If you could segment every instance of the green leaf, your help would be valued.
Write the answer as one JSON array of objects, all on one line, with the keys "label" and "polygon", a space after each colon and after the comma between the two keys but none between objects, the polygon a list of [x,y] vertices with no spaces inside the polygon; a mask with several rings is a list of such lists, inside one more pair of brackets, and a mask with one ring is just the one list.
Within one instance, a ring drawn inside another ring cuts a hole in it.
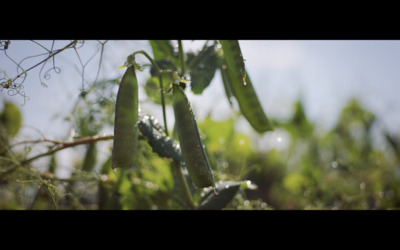
[{"label": "green leaf", "polygon": [[8,134],[10,137],[14,137],[18,132],[22,124],[22,116],[20,110],[16,105],[11,102],[6,101],[5,103],[4,101],[4,108],[2,113],[0,116],[0,122],[3,123],[6,129]]},{"label": "green leaf", "polygon": [[[153,103],[160,105],[162,104],[161,101],[161,95],[160,88],[159,79],[157,76],[153,76],[148,78],[144,86],[144,89],[147,95]],[[171,97],[170,95],[166,95],[164,94],[165,105],[169,105],[171,102]],[[164,85],[165,83],[163,79]]]},{"label": "green leaf", "polygon": [[214,46],[207,46],[204,50],[202,50],[196,55],[193,53],[187,53],[187,60],[186,64],[188,65],[188,69],[190,73],[191,81],[191,89],[194,94],[201,94],[206,87],[208,87],[214,77],[216,69],[219,67],[219,59],[216,53]]},{"label": "green leaf", "polygon": [[180,64],[179,60],[178,53],[174,51],[174,49],[170,41],[168,40],[149,40],[153,53],[153,57],[154,61],[167,60],[171,61],[175,66],[179,66]]},{"label": "green leaf", "polygon": [[216,190],[217,194],[211,189],[200,199],[198,209],[201,210],[219,210],[225,208],[234,197],[240,188],[253,189],[257,187],[249,181],[242,181],[238,182],[230,181],[220,181],[216,183]]},{"label": "green leaf", "polygon": [[[161,59],[154,62],[156,63],[156,64],[160,70],[169,70],[172,72],[178,71],[175,65],[168,59]],[[157,76],[158,76],[155,67],[152,65],[151,64],[150,73],[152,77]],[[163,82],[166,83],[170,82],[171,80],[169,74],[162,74],[164,78],[163,77]],[[167,79],[164,79],[165,78]]]}]

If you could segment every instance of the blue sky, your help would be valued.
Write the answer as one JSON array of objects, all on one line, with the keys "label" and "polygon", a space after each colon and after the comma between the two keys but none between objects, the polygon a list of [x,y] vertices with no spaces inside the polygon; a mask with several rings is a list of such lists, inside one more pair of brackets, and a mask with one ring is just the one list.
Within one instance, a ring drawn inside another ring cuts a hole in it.
[{"label": "blue sky", "polygon": [[[333,125],[341,109],[351,97],[356,97],[381,120],[381,124],[395,134],[400,135],[400,102],[398,96],[400,92],[400,40],[283,40],[245,40],[240,42],[247,69],[266,113],[274,117],[286,117],[291,114],[293,102],[300,98],[304,101],[307,115],[323,127],[328,129]],[[67,134],[66,130],[70,125],[61,119],[67,115],[80,92],[82,85],[82,66],[79,59],[85,64],[85,79],[89,82],[93,81],[97,72],[98,60],[95,41],[89,41],[78,50],[79,58],[73,49],[60,53],[56,60],[56,65],[61,68],[61,73],[50,72],[51,78],[45,81],[48,87],[41,87],[37,71],[32,71],[24,83],[24,90],[29,99],[22,108],[25,125],[35,127],[50,137],[56,139],[66,138]],[[152,54],[147,41],[111,41],[106,44],[103,63],[99,79],[123,75],[123,70],[117,69],[131,52],[142,49]],[[222,119],[231,113],[226,111],[229,107],[224,94],[220,76],[216,75],[210,87],[200,96],[188,95],[200,119],[212,110],[213,117]],[[28,41],[11,41],[8,54],[18,61],[27,56],[45,52],[42,48]],[[5,70],[11,78],[15,73],[15,66],[0,52],[0,70]],[[0,98],[10,100],[18,104],[23,104],[23,98],[19,96],[10,97],[4,89],[0,94]],[[184,41],[184,48],[188,50],[198,48],[203,45],[203,41]],[[139,82],[143,82],[148,75],[144,72],[138,74]],[[147,107],[161,120],[161,109],[157,110]],[[24,61],[28,64],[37,61],[40,57]],[[59,47],[69,41],[58,41]],[[26,133],[35,133],[27,128]],[[147,63],[143,56],[142,62]],[[42,41],[48,45],[52,43]]]},{"label": "blue sky", "polygon": [[[285,103],[290,102],[290,99],[301,97],[305,102],[307,114],[314,120],[327,127],[331,126],[341,109],[351,97],[356,97],[369,109],[385,122],[386,126],[394,132],[400,133],[400,106],[398,95],[400,91],[400,41],[370,41],[366,40],[344,41],[339,40],[329,41],[246,41],[242,42],[243,52],[247,59],[247,64],[260,89],[260,93],[268,94],[268,90],[275,93],[269,99],[272,105],[280,102],[279,98],[283,98]],[[267,79],[266,86],[261,86],[262,79]]]}]

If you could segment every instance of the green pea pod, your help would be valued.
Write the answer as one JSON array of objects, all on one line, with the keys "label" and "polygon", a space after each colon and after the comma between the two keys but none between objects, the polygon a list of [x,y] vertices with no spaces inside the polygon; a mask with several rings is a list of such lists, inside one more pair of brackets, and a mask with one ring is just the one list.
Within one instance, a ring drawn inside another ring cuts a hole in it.
[{"label": "green pea pod", "polygon": [[161,125],[154,116],[148,115],[143,115],[139,114],[138,128],[141,133],[146,139],[148,143],[152,148],[153,152],[157,153],[159,156],[164,157],[171,158],[180,163],[184,163],[183,156],[182,158],[180,146],[178,142],[165,135],[164,130]]},{"label": "green pea pod", "polygon": [[221,66],[221,71],[225,85],[226,83],[238,102],[241,111],[253,128],[260,133],[272,130],[273,129],[263,109],[255,91],[251,81],[245,69],[242,54],[237,40],[220,40],[223,52],[225,66]]},{"label": "green pea pod", "polygon": [[225,62],[229,68],[231,68],[236,76],[236,77],[240,77],[242,81],[245,79],[246,75],[244,61],[238,40],[220,40],[220,42],[223,52],[225,60]]},{"label": "green pea pod", "polygon": [[176,128],[182,154],[184,160],[189,174],[195,185],[201,188],[211,186],[215,187],[212,171],[211,169],[201,141],[196,121],[190,104],[182,88],[177,84],[173,84],[173,91],[172,102],[175,118]]},{"label": "green pea pod", "polygon": [[226,68],[226,65],[222,65],[220,68],[221,76],[225,92],[226,96],[231,107],[233,107],[232,100],[232,91],[231,87],[230,82]]},{"label": "green pea pod", "polygon": [[97,157],[97,150],[96,143],[92,143],[88,144],[85,156],[82,167],[82,170],[87,172],[91,172],[95,166],[96,165]]},{"label": "green pea pod", "polygon": [[112,159],[112,168],[114,169],[118,167],[132,167],[134,162],[134,156],[137,148],[138,134],[138,129],[137,125],[138,121],[138,83],[135,72],[134,66],[129,66],[122,78],[119,88],[116,101],[114,132]]}]

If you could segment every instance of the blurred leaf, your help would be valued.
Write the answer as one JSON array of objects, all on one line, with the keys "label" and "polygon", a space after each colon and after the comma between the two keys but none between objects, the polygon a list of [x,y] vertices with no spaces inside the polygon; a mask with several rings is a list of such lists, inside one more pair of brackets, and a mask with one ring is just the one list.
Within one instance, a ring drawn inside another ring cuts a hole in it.
[{"label": "blurred leaf", "polygon": [[111,156],[111,152],[109,152],[109,156],[108,157],[103,163],[100,168],[100,174],[105,175],[111,173],[110,169],[112,169],[111,166],[111,161],[112,157]]},{"label": "blurred leaf", "polygon": [[[148,78],[144,86],[144,89],[147,95],[153,103],[160,105],[161,105],[161,96],[159,80],[158,76],[154,76]],[[168,105],[171,103],[171,95],[164,94],[164,96],[165,104]],[[163,82],[165,86],[163,87],[167,87],[166,82],[165,83],[163,79]]]},{"label": "blurred leaf", "polygon": [[100,168],[100,175],[101,173],[100,179],[98,183],[98,191],[97,195],[99,210],[118,210],[122,208],[120,191],[118,189],[118,184],[123,181],[116,179],[115,175],[112,170],[111,166],[111,162],[112,158],[110,153],[109,156],[103,163]]},{"label": "blurred leaf", "polygon": [[[8,155],[9,142],[8,133],[8,132],[6,128],[2,122],[0,122],[0,156],[3,156]],[[5,166],[2,164],[0,164],[0,166]]]},{"label": "blurred leaf", "polygon": [[[160,70],[169,70],[173,72],[177,71],[176,65],[174,65],[170,60],[164,59],[160,59],[162,60],[155,61],[155,62]],[[157,72],[154,66],[152,65],[151,64],[150,73],[152,77],[157,76],[158,78]],[[170,76],[167,75],[169,74],[165,74],[164,76],[163,74],[163,83],[166,84],[169,82],[170,82]]]},{"label": "blurred leaf", "polygon": [[205,135],[204,141],[207,145],[207,149],[211,154],[215,153],[220,150],[222,146],[226,147],[235,133],[234,128],[234,120],[230,119],[223,121],[215,121],[211,119],[208,115],[204,120],[198,123],[198,127],[201,133]]},{"label": "blurred leaf", "polygon": [[142,169],[141,170],[141,175],[142,179],[146,181],[145,186],[149,189],[147,193],[149,195],[153,194],[149,191],[160,192],[164,192],[168,193],[172,188],[172,176],[169,165],[169,162],[164,159],[160,157],[156,157],[148,157],[145,159],[147,167]]},{"label": "blurred leaf", "polygon": [[22,124],[22,116],[20,110],[16,105],[11,102],[5,101],[4,104],[4,108],[2,113],[0,116],[0,122],[3,123],[10,137],[14,137],[18,132]]},{"label": "blurred leaf", "polygon": [[375,119],[375,116],[370,112],[369,112],[363,108],[359,102],[355,99],[351,99],[348,104],[344,107],[340,114],[337,124],[337,128],[340,130],[341,129],[347,129],[350,124],[353,123],[361,122],[363,127],[368,131]]},{"label": "blurred leaf", "polygon": [[299,173],[292,173],[294,174],[287,175],[284,179],[283,183],[284,187],[292,193],[295,194],[302,194],[304,190],[309,184],[309,181],[307,177]]},{"label": "blurred leaf", "polygon": [[188,71],[190,72],[191,84],[191,89],[194,94],[201,94],[205,88],[207,88],[211,82],[212,79],[214,78],[215,72],[219,65],[219,59],[216,53],[214,46],[207,46],[204,50],[202,50],[196,55],[193,53],[186,53],[187,59]]},{"label": "blurred leaf", "polygon": [[173,184],[173,180],[169,165],[170,160],[167,160],[157,156],[152,150],[148,143],[143,140],[139,140],[137,151],[140,152],[137,156],[137,164],[138,168],[135,170],[127,171],[118,178],[119,186],[118,190],[121,198],[122,209],[166,209],[172,188]]},{"label": "blurred leaf", "polygon": [[294,111],[292,116],[290,117],[288,121],[284,122],[280,122],[279,125],[284,128],[290,133],[291,137],[295,139],[300,138],[309,138],[312,134],[314,130],[314,127],[312,123],[307,119],[302,102],[299,99],[298,101],[294,103],[293,108],[294,106]]},{"label": "blurred leaf", "polygon": [[91,172],[94,168],[96,164],[97,160],[97,147],[96,143],[92,143],[88,145],[87,145],[86,149],[87,148],[85,156],[82,167],[82,170],[87,172]]},{"label": "blurred leaf", "polygon": [[303,105],[301,101],[299,101],[294,104],[295,108],[295,111],[291,119],[291,123],[295,126],[299,128],[299,133],[303,135],[303,136],[307,136],[311,134],[313,130],[313,126],[312,125],[308,120],[305,113]]},{"label": "blurred leaf", "polygon": [[[90,96],[88,95],[84,98],[78,99],[73,109],[72,114],[74,118],[76,126],[76,133],[80,136],[92,136],[97,135],[100,130],[107,124],[113,124],[114,122],[115,103],[107,99],[92,95]],[[96,99],[91,98],[95,97]],[[110,81],[107,82],[110,83]]]},{"label": "blurred leaf", "polygon": [[400,141],[394,137],[392,136],[387,132],[385,132],[385,137],[387,141],[394,151],[398,159],[400,160]]},{"label": "blurred leaf", "polygon": [[168,40],[149,40],[153,53],[154,57],[152,58],[157,62],[163,60],[168,60],[174,65],[179,68],[180,64],[178,54],[174,49],[170,41]]},{"label": "blurred leaf", "polygon": [[251,141],[249,137],[245,134],[239,133],[235,133],[234,137],[232,139],[226,146],[226,153],[233,159],[234,159],[239,162],[243,160],[244,157],[250,154],[253,150],[251,146]]},{"label": "blurred leaf", "polygon": [[252,190],[256,190],[258,188],[256,184],[253,183],[249,180],[245,180],[247,181],[243,181],[240,187],[245,189]]},{"label": "blurred leaf", "polygon": [[216,189],[217,195],[213,189],[210,190],[200,199],[198,209],[201,210],[219,210],[225,208],[234,197],[240,188],[250,189],[254,189],[257,187],[249,181],[242,181],[238,182],[230,181],[220,181],[216,183]]},{"label": "blurred leaf", "polygon": [[229,168],[224,167],[224,173],[236,175],[241,173],[241,171],[248,167],[247,158],[255,152],[252,146],[252,142],[248,135],[235,130],[235,119],[229,119],[222,121],[215,121],[210,118],[212,117],[206,117],[203,121],[198,124],[200,133],[203,139],[202,140],[206,150],[210,156],[209,160],[214,169],[217,168],[217,165],[222,166],[222,165],[229,166]]},{"label": "blurred leaf", "polygon": [[51,158],[50,159],[48,170],[50,173],[54,174],[56,170],[58,165],[57,163],[56,154],[52,154]]},{"label": "blurred leaf", "polygon": [[120,210],[122,207],[120,200],[121,198],[119,194],[115,189],[112,184],[102,181],[100,181],[98,187],[98,205],[100,210]]}]

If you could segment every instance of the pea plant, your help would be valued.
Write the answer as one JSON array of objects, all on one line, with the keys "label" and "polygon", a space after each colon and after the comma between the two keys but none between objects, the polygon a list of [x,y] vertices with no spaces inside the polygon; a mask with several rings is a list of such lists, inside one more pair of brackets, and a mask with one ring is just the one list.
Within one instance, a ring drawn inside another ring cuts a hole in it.
[{"label": "pea plant", "polygon": [[[112,164],[113,168],[135,167],[135,157],[139,130],[156,153],[163,157],[168,157],[173,159],[172,165],[178,184],[183,191],[187,206],[193,209],[222,209],[229,203],[240,187],[253,187],[246,181],[237,182],[227,181],[215,182],[213,172],[204,149],[191,105],[185,93],[186,85],[190,82],[192,91],[199,95],[210,83],[218,67],[222,75],[225,91],[229,101],[232,95],[237,99],[241,111],[254,129],[260,133],[273,129],[261,106],[245,68],[243,57],[237,40],[220,40],[210,45],[206,43],[201,51],[196,55],[183,53],[182,43],[178,42],[179,50],[176,54],[168,41],[150,41],[155,59],[151,59],[145,51],[138,51],[129,56],[125,64],[127,69],[122,79],[118,92],[116,105]],[[164,112],[164,122],[166,120],[164,95],[172,95],[172,103],[175,120],[175,129],[178,142],[170,138],[166,122],[163,127],[149,115],[139,115],[138,106],[138,85],[134,70],[140,68],[135,61],[135,57],[139,54],[143,54],[151,61],[152,69],[158,74],[160,95]],[[212,187],[197,203],[193,202],[191,190]],[[207,65],[207,70],[203,69],[198,65]],[[166,87],[162,82],[167,79]]]},{"label": "pea plant", "polygon": [[[245,63],[238,40],[205,41],[203,48],[197,52],[184,52],[182,42],[178,41],[177,51],[169,40],[149,40],[154,57],[142,50],[137,51],[128,56],[125,63],[119,68],[125,70],[121,80],[113,83],[119,84],[115,104],[102,100],[95,104],[104,109],[113,109],[113,120],[114,132],[113,136],[95,136],[99,129],[92,122],[90,126],[81,126],[81,133],[89,136],[72,142],[61,142],[49,140],[42,140],[54,144],[48,152],[27,159],[17,160],[4,145],[4,151],[10,158],[14,167],[1,172],[1,178],[10,175],[18,169],[28,170],[23,166],[43,156],[53,156],[50,165],[54,163],[54,153],[65,148],[81,145],[87,145],[87,151],[80,174],[92,171],[96,156],[95,143],[106,140],[113,140],[110,158],[101,166],[100,175],[97,179],[98,209],[124,209],[131,198],[144,203],[150,194],[146,194],[138,187],[130,184],[145,182],[149,172],[160,171],[160,175],[171,175],[173,180],[172,192],[168,195],[160,195],[165,201],[163,207],[171,209],[224,209],[232,201],[239,190],[258,188],[248,180],[229,180],[229,178],[222,178],[216,167],[209,160],[209,153],[205,149],[190,100],[186,94],[188,90],[199,96],[210,84],[216,73],[220,73],[227,100],[232,107],[232,97],[236,99],[242,114],[255,131],[261,134],[273,129],[259,101],[245,66]],[[37,177],[35,171],[35,178],[31,176],[31,180],[35,180],[51,199],[55,208],[64,194],[75,205],[73,190],[91,177],[77,174],[66,180],[60,180],[68,183],[61,192],[51,181],[56,178],[45,179],[43,175]],[[138,74],[147,69],[151,72],[143,87],[147,95],[162,109],[163,119],[162,125],[152,114],[147,114],[140,109]],[[166,108],[168,104],[172,106],[175,124],[171,131],[167,125],[167,115]],[[151,166],[150,159],[154,161],[160,160],[170,165],[169,173]],[[136,58],[143,55],[150,63],[146,65],[139,65]],[[128,189],[130,195],[141,194],[133,198],[126,195]],[[0,142],[6,146],[7,137]],[[81,117],[93,117],[92,113]],[[88,93],[82,92],[82,98]],[[151,154],[157,154],[157,159]],[[98,89],[103,85],[97,84]],[[139,174],[138,169],[142,170]]]}]

